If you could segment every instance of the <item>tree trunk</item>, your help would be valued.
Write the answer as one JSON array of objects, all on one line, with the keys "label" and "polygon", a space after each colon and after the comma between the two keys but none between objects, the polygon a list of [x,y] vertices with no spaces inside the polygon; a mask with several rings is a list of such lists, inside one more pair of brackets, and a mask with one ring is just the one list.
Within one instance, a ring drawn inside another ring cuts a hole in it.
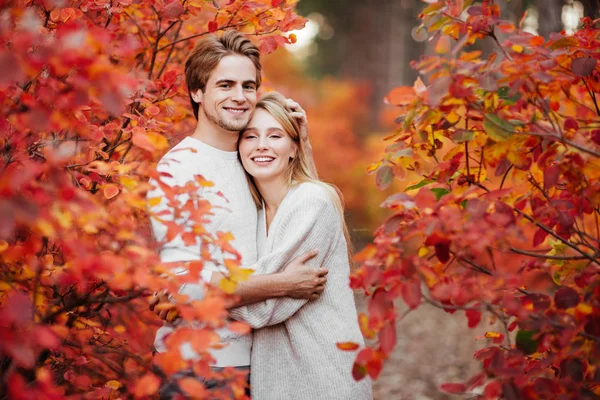
[{"label": "tree trunk", "polygon": [[600,15],[599,11],[600,7],[600,0],[580,0],[584,7],[584,16],[593,18],[594,19],[598,18]]},{"label": "tree trunk", "polygon": [[563,29],[561,17],[562,13],[563,0],[535,0],[535,6],[539,14],[538,22],[539,20],[539,34],[547,39],[552,32],[558,32]]}]

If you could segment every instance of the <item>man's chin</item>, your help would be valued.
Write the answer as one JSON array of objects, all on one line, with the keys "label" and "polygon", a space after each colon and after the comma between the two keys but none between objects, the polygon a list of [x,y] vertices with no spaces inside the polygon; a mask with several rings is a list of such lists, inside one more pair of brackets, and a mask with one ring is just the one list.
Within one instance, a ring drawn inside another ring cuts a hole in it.
[{"label": "man's chin", "polygon": [[248,125],[249,121],[249,119],[245,120],[237,121],[222,121],[221,127],[229,131],[234,132],[239,132],[244,129]]}]

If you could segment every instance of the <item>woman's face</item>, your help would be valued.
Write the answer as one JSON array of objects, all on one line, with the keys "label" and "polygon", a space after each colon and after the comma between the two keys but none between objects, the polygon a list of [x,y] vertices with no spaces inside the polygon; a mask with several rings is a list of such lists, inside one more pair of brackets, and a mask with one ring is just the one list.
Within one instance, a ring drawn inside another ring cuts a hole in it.
[{"label": "woman's face", "polygon": [[284,179],[289,164],[292,158],[296,156],[297,146],[278,121],[267,111],[261,108],[257,108],[250,122],[247,127],[243,132],[239,142],[239,152],[241,160],[245,170],[254,178],[256,182],[265,182],[280,179]]}]

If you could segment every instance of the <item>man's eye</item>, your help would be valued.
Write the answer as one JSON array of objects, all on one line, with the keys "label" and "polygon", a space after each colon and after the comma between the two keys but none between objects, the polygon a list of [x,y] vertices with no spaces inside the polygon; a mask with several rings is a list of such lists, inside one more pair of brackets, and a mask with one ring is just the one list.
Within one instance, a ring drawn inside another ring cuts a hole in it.
[{"label": "man's eye", "polygon": [[246,85],[244,88],[245,90],[249,90],[253,91],[256,90],[254,86],[250,85]]},{"label": "man's eye", "polygon": [[224,88],[228,88],[231,86],[228,84],[222,84],[218,87]]}]

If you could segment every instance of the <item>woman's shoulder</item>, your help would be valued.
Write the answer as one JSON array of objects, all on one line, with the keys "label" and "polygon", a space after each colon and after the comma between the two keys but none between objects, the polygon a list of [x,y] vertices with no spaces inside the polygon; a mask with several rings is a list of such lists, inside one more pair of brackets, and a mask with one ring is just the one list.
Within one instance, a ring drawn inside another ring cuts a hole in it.
[{"label": "woman's shoulder", "polygon": [[328,204],[332,204],[332,197],[335,193],[335,190],[330,186],[322,182],[302,182],[293,186],[291,190],[291,194],[296,201],[313,201],[319,203]]}]

